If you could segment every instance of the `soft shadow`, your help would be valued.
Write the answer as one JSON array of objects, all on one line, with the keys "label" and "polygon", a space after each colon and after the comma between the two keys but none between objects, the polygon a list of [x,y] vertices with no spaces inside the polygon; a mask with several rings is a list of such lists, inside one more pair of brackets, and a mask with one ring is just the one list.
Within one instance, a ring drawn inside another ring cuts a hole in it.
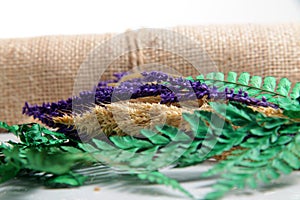
[{"label": "soft shadow", "polygon": [[[85,186],[91,186],[97,184],[101,184],[102,188],[112,189],[116,191],[127,193],[140,194],[142,199],[142,195],[151,196],[156,196],[174,198],[182,198],[185,196],[178,194],[174,193],[171,188],[165,185],[166,189],[162,188],[159,188],[157,184],[152,184],[146,181],[142,181],[135,176],[129,175],[124,175],[111,172],[112,173],[102,175],[100,174],[92,177],[86,182]],[[26,196],[27,198],[37,190],[53,190],[54,193],[58,188],[47,188],[42,185],[43,184],[33,177],[20,177],[0,185],[0,199],[15,200],[24,200]]]}]

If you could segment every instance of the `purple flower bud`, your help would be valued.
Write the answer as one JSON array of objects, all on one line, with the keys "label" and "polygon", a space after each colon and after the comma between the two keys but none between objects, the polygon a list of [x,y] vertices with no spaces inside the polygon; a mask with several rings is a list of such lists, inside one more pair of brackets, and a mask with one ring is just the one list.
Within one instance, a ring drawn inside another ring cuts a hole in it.
[{"label": "purple flower bud", "polygon": [[239,89],[238,94],[241,95],[243,94],[243,90],[241,89]]}]

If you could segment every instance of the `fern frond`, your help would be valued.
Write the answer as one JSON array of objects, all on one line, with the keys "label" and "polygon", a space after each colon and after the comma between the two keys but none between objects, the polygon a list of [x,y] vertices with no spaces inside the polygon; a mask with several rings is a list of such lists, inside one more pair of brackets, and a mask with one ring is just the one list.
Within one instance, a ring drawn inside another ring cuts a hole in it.
[{"label": "fern frond", "polygon": [[[238,77],[238,74],[234,72],[230,72],[227,74],[227,78],[225,81],[225,75],[220,72],[215,72],[205,75],[207,76],[201,75],[197,76],[196,79],[209,85],[217,86],[220,90],[224,90],[227,86],[227,88],[234,89],[236,93],[238,90],[242,89],[247,92],[250,96],[258,98],[262,98],[264,96],[267,100],[271,102],[276,103],[274,99],[276,97],[288,97],[293,99],[297,99],[300,95],[299,90],[300,92],[300,83],[296,83],[296,84],[292,90],[291,86],[291,82],[287,78],[283,78],[279,80],[278,85],[276,82],[276,78],[269,76],[263,78],[259,76],[251,76],[248,72],[241,73]],[[188,78],[191,80],[191,77]]]},{"label": "fern frond", "polygon": [[85,151],[91,153],[96,160],[106,165],[126,171],[122,172],[133,175],[137,175],[141,179],[169,186],[180,191],[190,198],[194,197],[179,184],[176,180],[172,179],[157,171],[159,169],[163,167],[170,166],[177,162],[177,159],[185,152],[191,141],[191,138],[183,132],[174,127],[168,126],[157,126],[156,129],[161,133],[159,134],[150,130],[141,130],[141,134],[145,137],[141,139],[136,136],[113,136],[109,137],[110,143],[101,140],[95,139],[92,140],[92,144],[78,144]]},{"label": "fern frond", "polygon": [[259,183],[269,183],[273,180],[279,178],[281,174],[290,174],[294,170],[298,170],[300,167],[300,135],[296,135],[294,139],[287,145],[278,142],[271,145],[267,148],[263,147],[267,141],[267,137],[264,138],[264,142],[261,142],[260,145],[256,146],[251,145],[252,149],[238,150],[237,152],[233,152],[232,156],[227,160],[220,162],[207,172],[202,175],[206,177],[222,173],[221,178],[213,185],[214,191],[208,194],[205,199],[217,199],[223,196],[227,192],[236,187],[241,189],[245,187],[257,188]]},{"label": "fern frond", "polygon": [[195,139],[192,143],[184,153],[178,160],[178,167],[183,167],[200,163],[214,156],[222,154],[224,152],[229,150],[235,146],[239,145],[247,135],[244,131],[239,131],[234,129],[230,123],[226,121],[214,113],[209,112],[205,111],[195,111],[194,114],[184,113],[183,117],[191,126]]},{"label": "fern frond", "polygon": [[79,144],[82,149],[90,153],[101,162],[115,167],[119,166],[123,169],[128,170],[131,168],[147,170],[149,171],[154,170],[174,164],[177,160],[186,150],[192,141],[192,138],[185,133],[174,127],[165,125],[163,126],[156,126],[157,132],[158,130],[160,134],[154,131],[146,129],[140,131],[143,138],[138,138],[142,136],[113,136],[109,137],[111,144],[102,140],[94,139],[92,140],[92,144]]}]

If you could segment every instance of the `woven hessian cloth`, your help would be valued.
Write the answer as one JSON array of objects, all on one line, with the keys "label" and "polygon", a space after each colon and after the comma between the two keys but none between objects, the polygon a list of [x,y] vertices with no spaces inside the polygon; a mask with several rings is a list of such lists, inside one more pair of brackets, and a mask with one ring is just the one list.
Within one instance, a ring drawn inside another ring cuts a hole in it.
[{"label": "woven hessian cloth", "polygon": [[[43,102],[52,102],[67,98],[72,95],[74,82],[79,67],[93,48],[97,46],[100,42],[112,38],[115,34],[107,34],[103,35],[52,36],[17,39],[0,39],[0,89],[1,93],[0,104],[0,120],[8,122],[10,124],[22,122],[25,118],[22,115],[22,108],[26,100],[31,104],[40,104]],[[254,75],[282,77],[287,77],[294,82],[299,81],[300,69],[300,24],[283,24],[279,25],[215,25],[191,27],[177,27],[172,29],[197,41],[208,54],[217,67],[220,72],[236,71],[237,72],[248,72]],[[132,67],[153,62],[159,62],[174,67],[180,72],[185,75],[189,75],[195,72],[187,66],[190,64],[185,62],[181,59],[174,57],[163,51],[156,51],[154,52],[132,52],[124,55],[112,63],[109,69],[105,73],[106,78],[110,78],[113,72],[117,72],[126,71]],[[136,43],[132,44],[132,40],[128,40],[128,46],[138,44]],[[132,37],[133,41],[140,39]],[[111,48],[118,48],[118,43],[117,45]]]}]

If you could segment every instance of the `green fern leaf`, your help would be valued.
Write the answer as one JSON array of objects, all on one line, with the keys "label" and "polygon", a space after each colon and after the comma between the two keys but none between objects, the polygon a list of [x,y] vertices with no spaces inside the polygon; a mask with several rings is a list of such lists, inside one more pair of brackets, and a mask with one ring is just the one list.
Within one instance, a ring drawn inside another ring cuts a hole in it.
[{"label": "green fern leaf", "polygon": [[[96,139],[92,139],[92,141],[96,146],[98,148],[101,150],[108,151],[114,151],[116,148],[112,146],[106,142],[105,142],[101,140]],[[94,146],[93,148],[90,148],[94,150],[95,150]]]},{"label": "green fern leaf", "polygon": [[300,95],[300,82],[296,83],[290,95],[292,97],[290,98],[297,99]]},{"label": "green fern leaf", "polygon": [[285,174],[290,174],[293,170],[291,166],[290,166],[282,160],[277,158],[276,158],[272,161],[272,165],[279,171]]},{"label": "green fern leaf", "polygon": [[218,72],[214,74],[214,79],[220,81],[224,81],[224,74],[220,72]]},{"label": "green fern leaf", "polygon": [[237,79],[237,73],[233,72],[229,72],[227,78],[228,82],[235,83],[236,83]]},{"label": "green fern leaf", "polygon": [[238,84],[239,83],[243,85],[248,85],[249,83],[250,78],[250,74],[246,72],[244,72],[239,76],[238,80]]},{"label": "green fern leaf", "polygon": [[253,87],[257,88],[261,88],[262,80],[263,79],[259,76],[253,76],[251,79],[250,83]]},{"label": "green fern leaf", "polygon": [[73,173],[67,173],[69,174],[58,175],[50,177],[45,180],[45,184],[46,186],[55,188],[56,187],[68,187],[72,186],[72,187],[76,186],[80,186],[84,184],[84,182],[89,178],[87,177],[79,174]]},{"label": "green fern leaf", "polygon": [[295,169],[299,169],[300,167],[300,161],[298,157],[294,154],[291,152],[287,150],[285,151],[284,151],[280,154],[279,158],[280,158],[290,165],[291,167]]},{"label": "green fern leaf", "polygon": [[153,144],[160,145],[168,144],[170,141],[169,139],[161,135],[160,135],[153,131],[147,129],[143,129],[140,131],[142,135],[149,139]]},{"label": "green fern leaf", "polygon": [[280,79],[279,83],[278,83],[276,92],[284,96],[288,96],[289,92],[291,88],[291,83],[287,78],[283,78],[281,79]]},{"label": "green fern leaf", "polygon": [[215,72],[211,72],[211,73],[206,74],[206,79],[215,80],[215,75],[216,73]]},{"label": "green fern leaf", "polygon": [[174,189],[178,190],[182,192],[188,197],[194,199],[193,195],[185,189],[174,179],[172,179],[159,172],[155,171],[151,172],[145,173],[140,173],[137,175],[140,179],[145,180],[147,180],[153,183],[163,184],[169,186],[170,186]]},{"label": "green fern leaf", "polygon": [[270,92],[274,92],[274,91],[276,87],[276,78],[269,76],[265,78],[264,81],[262,88],[263,89]]},{"label": "green fern leaf", "polygon": [[[253,145],[251,148],[239,151],[238,153],[234,153],[230,158],[221,162],[202,175],[206,177],[222,173],[221,178],[213,187],[216,190],[206,196],[211,199],[213,198],[217,199],[235,187],[242,188],[246,185],[252,188],[256,188],[259,181],[266,183],[268,183],[280,176],[280,173],[289,174],[294,170],[299,169],[300,165],[300,157],[298,156],[300,147],[300,135],[297,135],[288,145],[284,145],[276,143],[265,143],[268,139],[268,136],[264,136],[265,142],[261,142],[260,144],[252,143],[250,140],[249,146]],[[265,144],[270,147],[265,148]],[[276,140],[280,142],[280,139]]]},{"label": "green fern leaf", "polygon": [[271,168],[267,168],[269,169],[265,172],[267,176],[268,176],[272,179],[275,180],[279,178],[280,177],[280,173],[274,168],[270,167]]},{"label": "green fern leaf", "polygon": [[187,142],[191,141],[191,138],[183,132],[176,128],[171,126],[165,125],[159,125],[155,128],[160,132],[169,137],[172,142]]},{"label": "green fern leaf", "polygon": [[265,184],[269,184],[271,182],[271,178],[269,178],[267,174],[263,171],[259,171],[257,174],[257,179]]},{"label": "green fern leaf", "polygon": [[113,136],[109,138],[113,143],[115,145],[119,148],[122,149],[126,150],[134,148],[147,148],[154,147],[152,146],[154,145],[149,142],[141,140],[139,140],[130,136]]},{"label": "green fern leaf", "polygon": [[227,105],[215,102],[209,102],[210,106],[219,114],[225,118],[233,123],[234,125],[239,126],[243,126],[248,124],[254,120],[254,118],[249,114],[254,112],[253,111],[244,107],[244,109],[241,109],[235,105],[239,105],[237,104],[232,103]]},{"label": "green fern leaf", "polygon": [[196,79],[196,80],[203,81],[205,78],[203,74],[201,74],[197,76]]},{"label": "green fern leaf", "polygon": [[[263,79],[259,76],[250,76],[250,74],[245,72],[240,74],[239,78],[235,72],[229,72],[227,76],[227,81],[224,80],[224,74],[219,72],[217,73],[210,73],[205,76],[200,74],[196,79],[211,86],[218,86],[219,91],[223,91],[226,87],[231,88],[236,92],[240,89],[242,89],[247,92],[251,96],[260,99],[264,97],[269,101],[273,103],[277,103],[277,99],[285,97],[289,97],[289,93],[291,89],[291,82],[286,78],[282,78],[276,86],[276,78],[269,76]],[[296,84],[291,93],[290,96],[293,99],[297,99],[300,95],[300,83],[296,83]]]}]

